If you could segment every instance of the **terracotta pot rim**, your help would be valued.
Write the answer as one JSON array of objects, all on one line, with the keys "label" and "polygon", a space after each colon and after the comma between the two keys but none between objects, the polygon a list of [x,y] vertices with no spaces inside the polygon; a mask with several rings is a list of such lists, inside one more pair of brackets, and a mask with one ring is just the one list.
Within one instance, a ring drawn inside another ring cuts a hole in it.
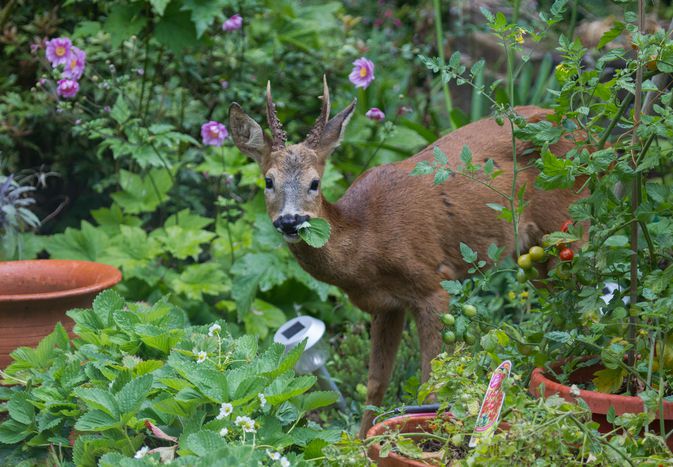
[{"label": "terracotta pot rim", "polygon": [[121,281],[122,277],[120,270],[113,266],[105,264],[89,261],[73,260],[40,259],[40,260],[0,261],[0,270],[4,264],[15,264],[20,263],[27,266],[42,267],[48,264],[52,266],[63,266],[77,264],[95,265],[95,268],[101,273],[102,277],[89,285],[56,291],[40,293],[18,294],[0,294],[0,304],[5,303],[49,300],[77,296],[84,294],[95,293],[111,287],[115,285]]},{"label": "terracotta pot rim", "polygon": [[[590,403],[591,400],[601,399],[618,409],[617,415],[628,412],[633,413],[638,413],[643,411],[643,401],[640,397],[617,394],[612,394],[591,390],[579,389],[579,396],[572,396],[570,393],[570,386],[559,382],[553,379],[545,373],[546,369],[540,367],[533,369],[529,385],[529,391],[533,396],[540,397],[539,388],[540,384],[544,384],[545,390],[544,396],[555,394],[574,399],[578,397]],[[563,359],[550,365],[551,369],[557,370],[570,359]],[[673,410],[673,402],[664,402],[665,414]],[[597,411],[592,406],[592,412],[605,415],[608,411]],[[595,358],[601,358],[598,356],[587,356],[582,359],[584,361]],[[601,363],[597,363],[596,366],[604,367]]]},{"label": "terracotta pot rim", "polygon": [[[412,421],[421,422],[431,420],[438,416],[438,412],[423,412],[419,413],[410,413],[397,415],[376,423],[367,431],[366,438],[367,439],[374,436],[378,436],[384,428],[404,424]],[[448,412],[444,415],[450,419],[455,418],[452,414]]]}]

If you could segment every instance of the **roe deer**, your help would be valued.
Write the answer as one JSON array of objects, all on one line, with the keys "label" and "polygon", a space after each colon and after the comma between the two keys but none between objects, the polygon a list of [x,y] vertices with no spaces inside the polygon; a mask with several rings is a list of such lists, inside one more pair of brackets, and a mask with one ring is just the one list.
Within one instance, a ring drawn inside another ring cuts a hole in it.
[{"label": "roe deer", "polygon": [[[266,183],[265,196],[268,213],[274,225],[282,234],[300,265],[315,278],[343,289],[354,304],[371,315],[371,345],[366,404],[380,405],[391,375],[404,324],[405,311],[409,310],[416,322],[420,341],[422,377],[426,381],[430,372],[430,362],[441,350],[441,325],[438,316],[448,310],[449,296],[440,286],[440,281],[465,278],[469,267],[460,256],[459,245],[463,241],[485,258],[488,245],[506,246],[506,255],[514,252],[512,225],[498,219],[487,203],[502,202],[494,192],[478,183],[454,175],[438,187],[427,177],[410,177],[410,173],[419,161],[433,159],[432,147],[437,146],[448,156],[450,167],[460,164],[459,154],[465,144],[471,149],[475,163],[493,159],[497,168],[504,173],[491,182],[499,191],[510,192],[513,167],[511,133],[508,125],[500,126],[492,119],[484,119],[451,132],[414,156],[405,160],[372,168],[360,176],[337,203],[331,204],[323,198],[319,186],[327,158],[339,144],[356,104],[355,100],[331,120],[329,91],[325,79],[321,113],[303,143],[287,145],[285,133],[277,117],[268,84],[265,107],[272,138],[236,103],[231,104],[229,115],[231,133],[236,147],[259,163]],[[567,217],[567,205],[580,197],[571,190],[548,192],[532,189],[537,171],[527,170],[520,173],[518,182],[527,186],[526,199],[529,204],[520,219],[520,241],[522,248],[529,246],[544,234],[558,229]],[[314,248],[299,240],[296,228],[306,220],[315,217],[325,218],[331,224],[331,237],[323,248]],[[543,119],[550,112],[536,107],[518,107],[515,111],[531,121]],[[528,164],[536,155],[525,142],[516,146],[521,163]],[[574,144],[562,140],[550,149],[556,154],[565,154]],[[373,418],[373,413],[365,412],[359,435],[364,436]]]}]

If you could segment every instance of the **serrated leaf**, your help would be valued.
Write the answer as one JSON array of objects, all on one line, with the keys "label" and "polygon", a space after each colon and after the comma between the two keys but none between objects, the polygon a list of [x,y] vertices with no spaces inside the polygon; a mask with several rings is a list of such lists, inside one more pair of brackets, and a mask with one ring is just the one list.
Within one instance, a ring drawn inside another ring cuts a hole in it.
[{"label": "serrated leaf", "polygon": [[459,295],[462,290],[462,285],[460,281],[454,280],[450,280],[446,281],[442,281],[440,284],[442,288],[452,295]]},{"label": "serrated leaf", "polygon": [[461,150],[460,157],[461,160],[464,164],[469,165],[472,163],[472,153],[468,146],[464,145]]},{"label": "serrated leaf", "polygon": [[7,408],[11,418],[23,424],[30,425],[33,421],[35,417],[35,410],[32,404],[28,402],[28,393],[14,393],[7,403]]},{"label": "serrated leaf", "polygon": [[0,423],[0,444],[15,444],[20,442],[31,434],[27,426],[13,419]]},{"label": "serrated leaf", "polygon": [[329,224],[325,219],[319,218],[312,218],[307,222],[309,225],[305,227],[300,227],[298,230],[299,236],[310,246],[314,248],[320,248],[324,246],[329,239],[331,232],[331,228]]},{"label": "serrated leaf", "polygon": [[150,392],[153,381],[153,375],[147,374],[138,378],[132,379],[129,383],[125,384],[121,390],[115,395],[118,403],[120,412],[123,414],[133,414],[138,411]]},{"label": "serrated leaf", "polygon": [[225,446],[225,442],[223,438],[213,431],[209,430],[202,430],[181,439],[180,446],[183,449],[188,450],[199,456],[204,456]]},{"label": "serrated leaf", "polygon": [[120,423],[118,419],[114,418],[102,411],[98,410],[94,410],[86,413],[76,421],[74,428],[79,431],[104,431],[116,428],[118,428]]},{"label": "serrated leaf", "polygon": [[448,162],[448,158],[444,152],[437,146],[436,145],[433,149],[433,154],[435,163],[439,165],[447,165],[449,161]]},{"label": "serrated leaf", "polygon": [[598,392],[606,393],[608,394],[615,393],[621,388],[627,371],[620,367],[612,369],[608,368],[596,371],[592,380]]},{"label": "serrated leaf", "polygon": [[422,161],[417,163],[413,170],[410,173],[412,176],[427,175],[434,173],[434,169],[428,161]]},{"label": "serrated leaf", "polygon": [[108,391],[96,388],[76,388],[73,393],[83,401],[90,410],[99,410],[114,418],[120,417],[119,408],[115,397]]},{"label": "serrated leaf", "polygon": [[596,47],[599,50],[612,41],[621,35],[625,28],[625,24],[618,21],[615,21],[612,27],[602,35]]},{"label": "serrated leaf", "polygon": [[476,252],[470,248],[466,243],[460,242],[460,250],[463,260],[467,263],[473,263],[477,260],[478,256]]}]

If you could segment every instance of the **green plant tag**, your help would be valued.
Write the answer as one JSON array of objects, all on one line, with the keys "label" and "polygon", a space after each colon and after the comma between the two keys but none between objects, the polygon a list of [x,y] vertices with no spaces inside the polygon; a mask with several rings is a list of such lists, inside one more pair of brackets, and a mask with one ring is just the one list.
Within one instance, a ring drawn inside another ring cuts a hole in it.
[{"label": "green plant tag", "polygon": [[320,248],[324,246],[329,239],[331,231],[330,224],[325,219],[319,218],[313,218],[298,227],[298,235],[310,246],[316,248]]}]

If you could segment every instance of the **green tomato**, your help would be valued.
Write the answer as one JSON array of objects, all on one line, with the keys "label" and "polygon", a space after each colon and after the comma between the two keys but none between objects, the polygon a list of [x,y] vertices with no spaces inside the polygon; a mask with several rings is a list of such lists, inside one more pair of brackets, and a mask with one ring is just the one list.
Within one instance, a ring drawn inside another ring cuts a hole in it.
[{"label": "green tomato", "polygon": [[442,336],[443,342],[448,345],[450,345],[456,342],[456,336],[454,332],[450,331],[445,331]]},{"label": "green tomato", "polygon": [[476,341],[476,337],[472,334],[473,333],[467,332],[464,337],[465,337],[465,342],[469,345],[474,345]]},{"label": "green tomato", "polygon": [[534,267],[530,269],[526,271],[525,270],[526,277],[528,280],[532,280],[536,279],[539,275],[539,271],[535,268]]},{"label": "green tomato", "polygon": [[464,304],[462,307],[462,312],[465,316],[469,318],[473,318],[477,315],[477,311],[476,307],[470,304]]},{"label": "green tomato", "polygon": [[440,318],[443,324],[447,326],[453,326],[455,323],[455,318],[452,314],[448,313],[441,315]]},{"label": "green tomato", "polygon": [[539,246],[534,246],[529,249],[529,254],[531,258],[534,262],[540,262],[544,261],[546,257],[545,252],[543,248]]},{"label": "green tomato", "polygon": [[531,254],[523,254],[518,257],[517,263],[522,269],[527,270],[531,268],[533,264],[533,261],[530,255]]},{"label": "green tomato", "polygon": [[519,268],[516,274],[516,281],[522,284],[526,283],[527,281],[528,280],[526,271],[520,268]]}]

